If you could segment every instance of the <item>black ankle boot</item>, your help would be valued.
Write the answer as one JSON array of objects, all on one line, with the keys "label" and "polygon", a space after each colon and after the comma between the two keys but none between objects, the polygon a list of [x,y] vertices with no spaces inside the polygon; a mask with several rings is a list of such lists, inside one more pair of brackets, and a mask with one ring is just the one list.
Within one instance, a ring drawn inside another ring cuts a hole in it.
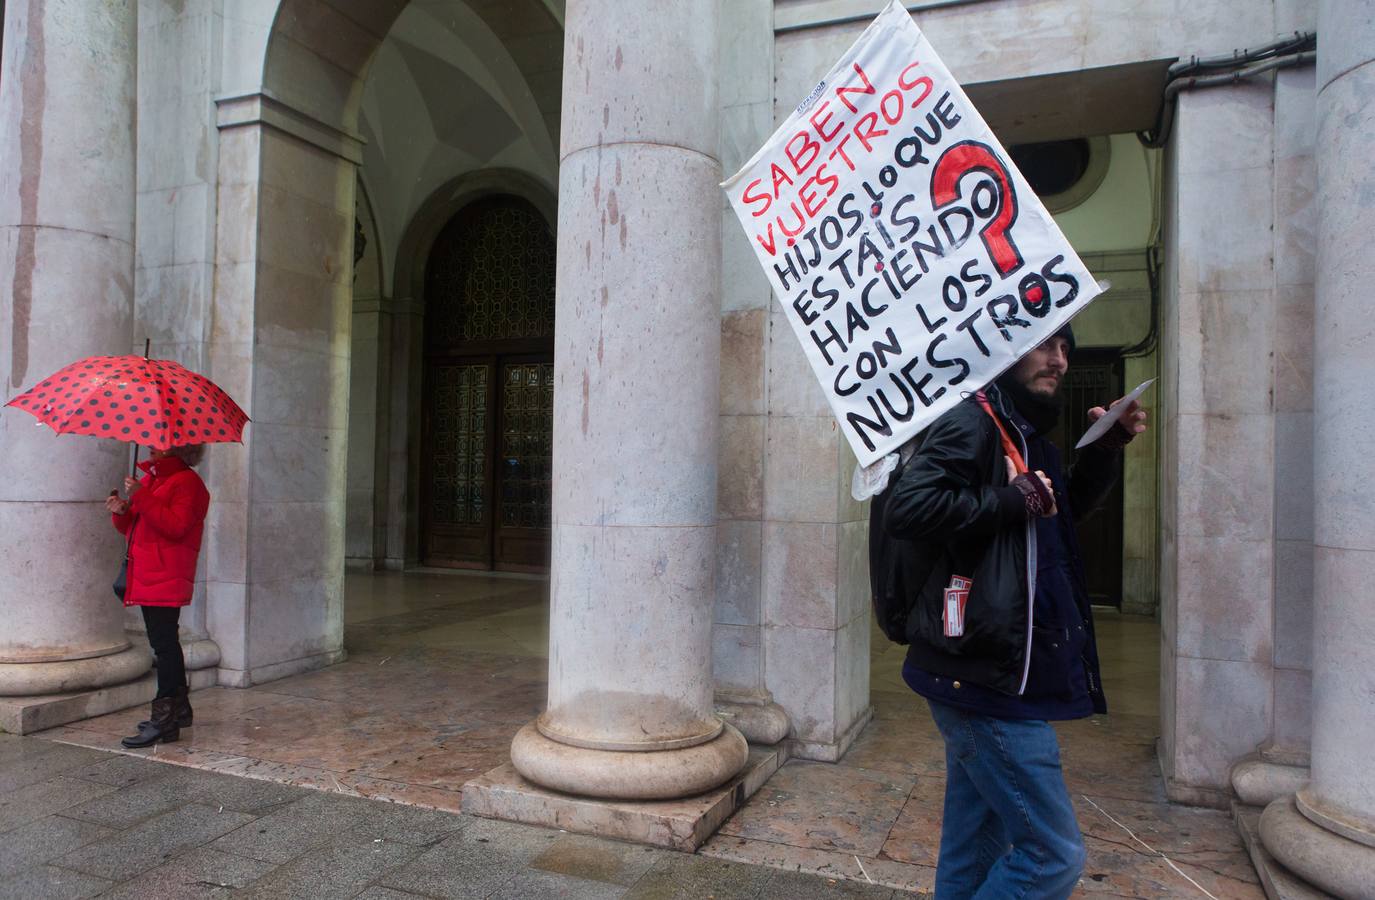
[{"label": "black ankle boot", "polygon": [[121,742],[124,747],[132,749],[146,747],[158,742],[169,743],[179,739],[179,729],[174,712],[175,699],[171,697],[153,699],[151,709],[151,717],[145,728],[140,722],[139,733],[134,736],[123,738]]},{"label": "black ankle boot", "polygon": [[[174,718],[179,729],[193,726],[193,711],[189,701],[189,687],[183,685],[171,698],[174,702]],[[141,732],[151,726],[151,720],[145,720],[138,723],[138,727]]]}]

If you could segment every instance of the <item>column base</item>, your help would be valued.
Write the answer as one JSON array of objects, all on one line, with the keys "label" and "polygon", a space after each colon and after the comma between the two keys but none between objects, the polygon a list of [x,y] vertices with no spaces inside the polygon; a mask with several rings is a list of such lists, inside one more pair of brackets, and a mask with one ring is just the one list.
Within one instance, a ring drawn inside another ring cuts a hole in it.
[{"label": "column base", "polygon": [[1293,797],[1284,797],[1269,804],[1260,818],[1259,831],[1265,850],[1290,872],[1312,886],[1341,898],[1368,898],[1373,896],[1371,886],[1375,884],[1375,849],[1327,830],[1311,821],[1300,812]]},{"label": "column base", "polygon": [[716,715],[733,726],[753,745],[774,745],[786,738],[790,729],[790,723],[786,713],[781,706],[766,699],[757,699],[717,692],[714,706]]},{"label": "column base", "polygon": [[463,785],[462,810],[468,814],[611,838],[692,853],[704,842],[774,774],[787,759],[785,746],[751,749],[743,771],[723,785],[696,796],[678,800],[640,801],[602,800],[571,796],[546,789],[527,780],[508,762]]},{"label": "column base", "polygon": [[733,726],[725,725],[719,737],[687,748],[656,751],[621,751],[588,749],[559,743],[544,736],[533,722],[519,730],[512,743],[511,761],[516,770],[528,780],[547,788],[573,795],[617,800],[662,800],[694,796],[715,788],[734,777],[746,763],[749,749],[744,738]]},{"label": "column base", "polygon": [[126,644],[125,649],[107,655],[73,660],[25,663],[0,663],[0,697],[26,697],[78,692],[126,683],[138,678],[151,667],[151,656],[146,644]]},{"label": "column base", "polygon": [[1242,803],[1250,806],[1263,807],[1280,798],[1292,795],[1306,785],[1310,779],[1310,770],[1305,766],[1287,765],[1268,760],[1262,755],[1245,758],[1232,767],[1230,778],[1233,789]]},{"label": "column base", "polygon": [[1233,818],[1267,897],[1271,900],[1330,900],[1330,895],[1309,885],[1280,864],[1266,849],[1259,835],[1259,821],[1264,808],[1233,802]]},{"label": "column base", "polygon": [[[50,695],[0,699],[0,733],[29,734],[127,709],[146,706],[156,695],[156,674],[150,671],[141,678],[118,685],[80,692]],[[192,670],[188,668],[187,679],[192,691],[215,686],[215,669]],[[148,717],[146,708],[136,717],[131,717],[130,723]]]}]

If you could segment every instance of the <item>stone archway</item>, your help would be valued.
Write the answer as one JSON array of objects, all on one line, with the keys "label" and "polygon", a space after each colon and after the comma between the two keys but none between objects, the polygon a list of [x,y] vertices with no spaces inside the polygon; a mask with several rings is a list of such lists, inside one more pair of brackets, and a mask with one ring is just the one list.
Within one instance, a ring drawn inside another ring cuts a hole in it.
[{"label": "stone archway", "polygon": [[[361,3],[281,0],[265,44],[260,88],[256,92],[218,99],[219,148],[214,327],[206,356],[217,379],[249,408],[255,423],[243,455],[212,473],[210,488],[217,498],[210,525],[218,540],[208,585],[212,620],[222,638],[221,683],[244,686],[335,662],[343,657],[344,531],[355,189],[364,146],[358,130],[364,86],[376,52],[407,5],[406,0]],[[500,38],[504,31],[503,17],[486,10],[488,28]],[[536,56],[528,53],[515,61],[525,72]]]}]

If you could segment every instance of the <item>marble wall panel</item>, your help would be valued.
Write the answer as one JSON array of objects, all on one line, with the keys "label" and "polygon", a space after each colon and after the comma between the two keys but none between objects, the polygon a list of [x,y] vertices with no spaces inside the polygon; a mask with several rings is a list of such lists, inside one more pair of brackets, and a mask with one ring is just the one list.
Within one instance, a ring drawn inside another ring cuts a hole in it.
[{"label": "marble wall panel", "polygon": [[768,310],[773,307],[772,290],[750,244],[750,239],[741,227],[735,213],[727,209],[722,211],[722,306],[724,311],[751,309]]},{"label": "marble wall panel", "polygon": [[338,500],[318,502],[272,502],[255,500],[250,507],[248,528],[249,580],[255,585],[264,581],[294,579],[325,579],[343,571],[343,526],[344,504],[342,494]]},{"label": "marble wall panel", "polygon": [[251,489],[254,503],[310,502],[335,499],[345,483],[347,449],[344,430],[271,422],[258,422],[250,426],[255,429],[252,457]]},{"label": "marble wall panel", "polygon": [[299,348],[260,344],[256,350],[254,361],[254,406],[252,414],[255,423],[281,423],[340,429],[346,427],[346,407],[349,366],[347,357],[309,351]]},{"label": "marble wall panel", "polygon": [[836,632],[830,629],[799,628],[788,626],[773,626],[762,629],[765,660],[765,686],[779,705],[786,711],[793,726],[789,736],[800,740],[830,743],[836,739],[837,732],[835,676]]},{"label": "marble wall panel", "polygon": [[723,108],[758,102],[772,102],[772,59],[770,53],[760,51],[765,42],[772,42],[773,20],[773,0],[734,0],[722,5],[720,25],[719,70],[722,74],[719,83],[720,102]]},{"label": "marble wall panel", "polygon": [[870,650],[871,628],[868,616],[854,618],[837,631],[836,684],[836,718],[837,736],[842,734],[868,709],[870,694]]},{"label": "marble wall panel", "polygon": [[1272,653],[1273,543],[1269,540],[1244,540],[1231,537],[1202,537],[1182,535],[1178,547],[1178,606],[1176,645],[1181,655],[1219,660],[1270,661]]},{"label": "marble wall panel", "polygon": [[[1274,406],[1277,412],[1304,412],[1313,409],[1314,286],[1311,281],[1306,284],[1277,284],[1275,302],[1276,324],[1274,378]],[[1277,247],[1277,267],[1283,251]]]},{"label": "marble wall panel", "polygon": [[1270,169],[1273,155],[1274,91],[1268,79],[1255,79],[1217,90],[1202,89],[1180,93],[1176,124],[1182,138],[1178,156],[1178,173],[1186,184],[1199,184],[1191,176],[1209,173],[1226,173],[1255,168]]},{"label": "marble wall panel", "polygon": [[868,621],[871,602],[869,559],[868,520],[842,523],[838,527],[838,554],[836,596],[836,620],[838,624],[844,626],[858,619]]},{"label": "marble wall panel", "polygon": [[222,670],[234,670],[242,672],[248,668],[248,606],[247,602],[248,588],[246,583],[211,580],[207,582],[207,604],[206,627],[221,652],[220,666]]},{"label": "marble wall panel", "polygon": [[[259,207],[258,192],[252,185],[221,183],[217,191],[217,233],[215,262],[219,265],[238,264],[256,265],[258,257],[258,234],[257,227]],[[227,298],[234,302],[240,302],[240,298]]]},{"label": "marble wall panel", "polygon": [[867,501],[858,501],[854,499],[852,492],[854,474],[858,464],[852,448],[838,428],[835,437],[837,460],[836,490],[837,496],[837,520],[841,522],[868,522],[869,508]]},{"label": "marble wall panel", "polygon": [[1273,417],[1267,414],[1248,414],[1235,416],[1182,414],[1178,418],[1179,459],[1172,461],[1177,473],[1177,528],[1181,535],[1208,537],[1228,536],[1246,540],[1268,540],[1273,535]]},{"label": "marble wall panel", "polygon": [[1275,414],[1275,537],[1282,540],[1311,540],[1313,532],[1313,414],[1309,412],[1282,412]]},{"label": "marble wall panel", "polygon": [[[201,51],[210,46],[216,21],[208,5],[203,3],[183,4],[194,8],[174,17],[158,17],[155,8],[168,4],[140,2],[137,61],[140,102],[194,94],[207,95],[215,89],[219,72],[212,71],[208,57]],[[145,10],[153,13],[152,17],[145,15]]]},{"label": "marble wall panel", "polygon": [[837,627],[837,575],[836,562],[838,551],[839,525],[822,523],[766,521],[763,525],[763,545],[764,551],[763,604],[764,620],[766,624],[816,629],[833,629]]},{"label": "marble wall panel", "polygon": [[150,102],[140,110],[140,129],[148,135],[157,135],[156,140],[146,139],[140,141],[137,163],[137,183],[141,191],[164,189],[190,185],[214,183],[216,172],[216,132],[214,106],[207,92],[164,97]]},{"label": "marble wall panel", "polygon": [[226,185],[255,185],[261,176],[263,137],[263,129],[251,127],[236,127],[222,130],[218,134],[217,173],[216,185],[221,188]]},{"label": "marble wall panel", "polygon": [[1272,722],[1272,669],[1269,662],[1248,662],[1194,658],[1181,655],[1176,660],[1177,685],[1174,697],[1173,724],[1174,734],[1173,777],[1190,786],[1226,789],[1229,784],[1230,768],[1235,761],[1250,753],[1269,736]]},{"label": "marble wall panel", "polygon": [[211,204],[214,198],[214,189],[210,184],[198,183],[171,188],[141,191],[137,198],[137,248],[136,264],[140,267],[160,267],[178,264],[205,262],[212,258],[214,234]]},{"label": "marble wall panel", "polygon": [[1275,545],[1275,565],[1274,662],[1277,667],[1296,669],[1309,669],[1312,665],[1313,643],[1314,553],[1311,540],[1276,540]]},{"label": "marble wall panel", "polygon": [[764,382],[767,316],[765,309],[730,310],[723,312],[721,326],[721,373],[720,377],[721,411],[722,415],[756,415],[765,412]]},{"label": "marble wall panel", "polygon": [[766,419],[761,415],[720,416],[720,429],[718,493],[718,512],[723,519],[760,519],[763,510],[764,442]]},{"label": "marble wall panel", "polygon": [[318,654],[337,651],[343,648],[343,565],[340,559],[337,570],[318,576],[255,581],[250,587],[251,611],[248,622],[248,662],[250,670],[282,664]]},{"label": "marble wall panel", "polygon": [[758,626],[761,621],[763,570],[763,525],[757,521],[721,521],[717,527],[717,594],[714,621],[723,624],[747,626]]},{"label": "marble wall panel", "polygon": [[766,448],[767,460],[765,475],[764,515],[767,520],[787,522],[833,523],[837,520],[836,485],[839,478],[836,459],[837,429],[833,417],[772,416],[769,420]]},{"label": "marble wall panel", "polygon": [[1274,731],[1271,741],[1276,748],[1306,752],[1310,745],[1312,734],[1312,709],[1313,701],[1311,672],[1306,669],[1276,668],[1274,672]]},{"label": "marble wall panel", "polygon": [[166,3],[159,0],[138,0],[138,23],[140,29],[153,28],[210,15],[215,5],[209,0],[187,0],[181,3]]},{"label": "marble wall panel", "polygon": [[[269,130],[264,138],[261,172],[261,183],[334,210],[352,220],[355,208],[357,169],[334,154],[290,136]],[[350,221],[350,249],[353,229]]]},{"label": "marble wall panel", "polygon": [[784,312],[774,304],[770,309],[768,348],[768,413],[773,416],[833,416],[824,392]]},{"label": "marble wall panel", "polygon": [[[721,112],[721,145],[720,149],[723,178],[729,178],[749,161],[773,132],[773,106],[769,99],[723,108]],[[728,218],[735,219],[739,228],[735,215],[732,211]]]},{"label": "marble wall panel", "polygon": [[1268,289],[1252,291],[1233,291],[1181,292],[1178,312],[1180,368],[1179,408],[1182,413],[1265,414],[1272,409],[1271,385],[1273,381],[1274,357],[1273,350],[1275,325],[1273,291]]},{"label": "marble wall panel", "polygon": [[[1141,4],[1132,0],[1105,0],[1067,5],[1059,0],[1032,0],[1015,4],[950,4],[921,8],[913,16],[961,83],[992,81],[1147,60],[1173,58],[1190,48],[1252,46],[1257,34],[1271,35],[1273,17],[1269,3],[1258,6],[1249,0],[1225,0],[1199,4]],[[864,29],[865,20],[831,27],[792,31],[779,35],[775,50],[777,94],[781,108],[792,109]],[[780,4],[779,21],[807,21]],[[854,12],[874,13],[882,4],[867,4]]]},{"label": "marble wall panel", "polygon": [[723,624],[719,622],[713,625],[712,644],[713,675],[716,689],[737,692],[755,692],[759,687],[762,667],[761,646],[761,633],[758,627]]},{"label": "marble wall panel", "polygon": [[256,188],[260,207],[258,259],[277,268],[316,278],[333,280],[345,286],[351,285],[353,216],[264,184]]},{"label": "marble wall panel", "polygon": [[152,342],[151,352],[154,357],[167,358],[166,347],[171,344],[200,344],[206,321],[210,318],[211,288],[215,276],[214,267],[208,263],[189,263],[181,265],[142,269],[136,275],[135,302],[134,351],[142,355],[144,338]]},{"label": "marble wall panel", "polygon": [[266,262],[260,262],[256,274],[256,301],[253,321],[255,341],[279,348],[346,356],[350,353],[349,335],[353,320],[349,285],[327,278],[295,272]]},{"label": "marble wall panel", "polygon": [[1182,292],[1249,291],[1267,291],[1273,288],[1272,254],[1274,250],[1272,229],[1273,207],[1272,167],[1266,165],[1245,169],[1205,171],[1183,175],[1177,199],[1179,219],[1177,239],[1169,249],[1177,257],[1179,286]]},{"label": "marble wall panel", "polygon": [[234,500],[220,497],[212,489],[211,506],[203,533],[204,553],[204,567],[201,571],[209,581],[227,583],[245,583],[248,578],[248,504],[241,500]]}]

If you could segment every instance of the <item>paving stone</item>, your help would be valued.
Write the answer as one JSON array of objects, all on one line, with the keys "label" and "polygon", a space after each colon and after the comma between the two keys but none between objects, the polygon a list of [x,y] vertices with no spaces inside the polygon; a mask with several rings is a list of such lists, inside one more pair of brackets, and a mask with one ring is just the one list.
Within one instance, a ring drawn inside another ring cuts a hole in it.
[{"label": "paving stone", "polygon": [[16,828],[116,791],[116,787],[63,776],[29,785],[5,795],[0,793],[0,833]]},{"label": "paving stone", "polygon": [[10,751],[10,758],[0,762],[0,796],[24,787],[47,780],[57,775],[109,758],[111,754],[86,748],[43,741],[23,742],[18,750]]},{"label": "paving stone", "polygon": [[111,882],[105,879],[49,865],[28,869],[16,875],[0,880],[0,900],[33,900],[38,897],[47,900],[74,900],[93,896],[110,886]]},{"label": "paving stone", "polygon": [[283,806],[313,792],[276,783],[215,774],[158,763],[160,773],[137,782],[115,795],[106,796],[68,811],[66,815],[113,827],[128,827],[190,803],[231,811],[257,814]]},{"label": "paving stone", "polygon": [[512,882],[527,869],[528,863],[551,845],[559,835],[555,832],[487,820],[473,820],[463,830],[433,846],[410,863],[390,873],[379,881],[382,885],[437,898],[485,898]]},{"label": "paving stone", "polygon": [[86,803],[75,806],[65,811],[65,815],[114,828],[127,828],[185,805],[189,802],[188,792],[185,782],[173,777],[175,771],[164,764],[160,764],[163,771],[154,776]]},{"label": "paving stone", "polygon": [[775,870],[759,895],[759,900],[837,900],[894,900],[898,897],[911,897],[906,893],[901,894],[888,887],[829,878],[808,874]]},{"label": "paving stone", "polygon": [[124,755],[114,755],[109,758],[70,772],[70,776],[109,785],[124,787],[168,775],[168,765],[151,761],[140,757]]},{"label": "paving stone", "polygon": [[214,844],[216,849],[258,860],[281,863],[338,839],[342,835],[426,847],[463,827],[465,819],[453,814],[306,790],[304,796],[223,837]]},{"label": "paving stone", "polygon": [[0,877],[4,877],[49,861],[113,833],[111,829],[94,824],[53,815],[42,818],[6,832],[0,842]]},{"label": "paving stone", "polygon": [[710,896],[716,900],[756,900],[772,875],[774,870],[702,857],[674,855],[660,859],[624,896],[624,900],[701,900]]},{"label": "paving stone", "polygon": [[528,900],[532,898],[557,898],[561,900],[618,900],[625,896],[627,890],[625,886],[552,873],[534,869],[527,869],[518,873],[508,882],[487,897],[491,900]]},{"label": "paving stone", "polygon": [[125,879],[152,868],[176,855],[209,842],[253,820],[253,815],[194,804],[190,804],[147,820],[132,828],[61,857],[59,863],[65,867],[117,881]]},{"label": "paving stone", "polygon": [[634,884],[661,856],[663,852],[637,845],[575,834],[562,834],[530,862],[531,867],[556,874],[626,886]]},{"label": "paving stone", "polygon": [[379,839],[371,840],[349,836],[329,845],[319,847],[275,868],[236,896],[264,900],[295,900],[299,898],[352,897],[377,878],[415,858],[423,851],[413,845]]},{"label": "paving stone", "polygon": [[423,896],[381,886],[372,886],[358,896],[357,900],[413,900]]},{"label": "paving stone", "polygon": [[161,898],[210,898],[225,897],[263,877],[274,868],[271,864],[223,853],[200,846],[144,873],[102,895],[102,900],[157,900]]},{"label": "paving stone", "polygon": [[187,768],[177,768],[175,777],[185,786],[185,795],[190,802],[258,815],[262,815],[305,798],[320,796],[319,792],[269,781],[204,772]]}]

